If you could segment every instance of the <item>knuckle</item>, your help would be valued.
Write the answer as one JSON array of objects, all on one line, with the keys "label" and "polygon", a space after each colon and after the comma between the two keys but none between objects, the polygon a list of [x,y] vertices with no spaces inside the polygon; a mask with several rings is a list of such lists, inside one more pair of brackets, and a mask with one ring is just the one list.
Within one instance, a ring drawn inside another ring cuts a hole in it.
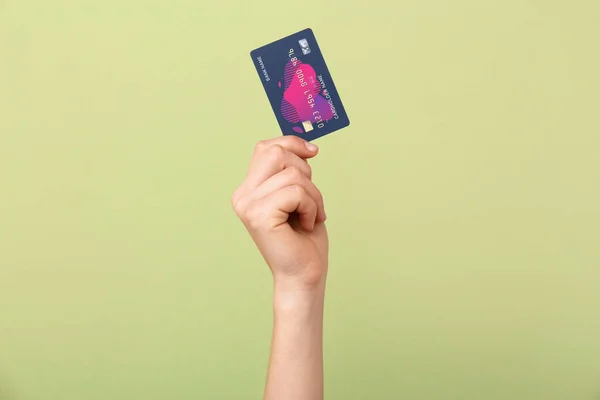
[{"label": "knuckle", "polygon": [[285,150],[282,146],[278,144],[275,144],[271,146],[270,145],[269,150],[270,154],[274,157],[275,157],[279,158],[283,156],[285,152]]},{"label": "knuckle", "polygon": [[248,208],[245,215],[245,222],[251,229],[256,230],[261,229],[264,225],[264,219],[265,221],[264,213],[261,207],[255,205]]},{"label": "knuckle", "polygon": [[298,182],[302,177],[302,172],[299,168],[295,166],[290,166],[292,167],[287,168],[287,172],[291,180]]},{"label": "knuckle", "polygon": [[241,188],[238,188],[234,193],[232,196],[231,200],[232,206],[236,214],[241,218],[242,218],[244,214],[247,207],[247,202],[246,198],[242,195],[241,190]]},{"label": "knuckle", "polygon": [[245,208],[245,204],[241,198],[236,198],[234,202],[233,203],[233,208],[237,215],[241,217],[244,215]]},{"label": "knuckle", "polygon": [[259,153],[263,151],[267,146],[266,141],[262,140],[263,141],[258,141],[255,146],[255,153]]},{"label": "knuckle", "polygon": [[305,188],[298,184],[295,184],[290,186],[290,190],[293,191],[294,194],[298,196],[303,196],[305,193]]},{"label": "knuckle", "polygon": [[240,197],[240,188],[237,188],[233,193],[230,200],[231,202],[231,204],[234,209],[235,210]]},{"label": "knuckle", "polygon": [[309,179],[312,179],[312,166],[311,168],[310,164],[306,163],[307,167],[307,175]]},{"label": "knuckle", "polygon": [[271,162],[283,164],[283,162],[285,154],[285,150],[282,146],[278,145],[273,145],[268,148],[268,156]]}]

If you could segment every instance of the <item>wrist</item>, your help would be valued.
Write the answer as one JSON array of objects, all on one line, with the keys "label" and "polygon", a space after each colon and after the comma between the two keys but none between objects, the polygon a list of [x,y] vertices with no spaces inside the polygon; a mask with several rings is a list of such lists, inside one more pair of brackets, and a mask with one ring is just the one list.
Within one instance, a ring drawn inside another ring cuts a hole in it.
[{"label": "wrist", "polygon": [[304,316],[309,316],[313,314],[318,314],[322,315],[324,305],[325,289],[325,277],[313,285],[307,286],[283,280],[276,280],[274,287],[274,295],[273,304],[275,313],[281,315]]}]

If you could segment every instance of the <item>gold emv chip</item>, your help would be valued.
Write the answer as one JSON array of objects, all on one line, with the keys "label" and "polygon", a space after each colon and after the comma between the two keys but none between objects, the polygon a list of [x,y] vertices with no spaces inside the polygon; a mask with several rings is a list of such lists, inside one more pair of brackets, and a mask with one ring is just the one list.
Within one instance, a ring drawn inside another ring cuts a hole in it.
[{"label": "gold emv chip", "polygon": [[309,132],[313,130],[313,126],[310,120],[307,120],[302,122],[305,132]]}]

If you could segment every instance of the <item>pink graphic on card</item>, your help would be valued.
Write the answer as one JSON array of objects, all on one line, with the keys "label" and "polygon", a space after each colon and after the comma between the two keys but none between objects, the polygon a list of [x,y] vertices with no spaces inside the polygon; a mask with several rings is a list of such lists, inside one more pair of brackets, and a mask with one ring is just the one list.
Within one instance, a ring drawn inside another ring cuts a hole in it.
[{"label": "pink graphic on card", "polygon": [[[285,68],[284,85],[285,90],[281,104],[281,108],[282,114],[287,121],[291,123],[297,123],[301,121],[308,121],[315,123],[329,120],[333,118],[333,112],[327,100],[321,96],[321,85],[317,79],[314,69],[308,64],[304,64],[299,60],[288,62]],[[296,132],[300,132],[302,128],[294,129]]]}]

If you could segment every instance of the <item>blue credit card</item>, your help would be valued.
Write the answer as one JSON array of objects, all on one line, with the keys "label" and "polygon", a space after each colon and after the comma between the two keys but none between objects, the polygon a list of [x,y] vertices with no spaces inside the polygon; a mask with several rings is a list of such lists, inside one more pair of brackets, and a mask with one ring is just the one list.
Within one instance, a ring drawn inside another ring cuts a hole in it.
[{"label": "blue credit card", "polygon": [[299,32],[254,50],[250,54],[282,131],[283,135],[295,135],[310,141],[350,125],[349,120],[337,90],[312,30],[306,29]]}]

